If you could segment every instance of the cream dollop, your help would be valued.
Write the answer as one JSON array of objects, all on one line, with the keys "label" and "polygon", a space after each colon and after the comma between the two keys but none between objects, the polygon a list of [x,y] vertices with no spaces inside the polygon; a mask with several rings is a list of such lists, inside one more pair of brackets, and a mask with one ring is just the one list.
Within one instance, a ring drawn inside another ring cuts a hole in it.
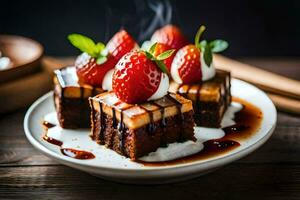
[{"label": "cream dollop", "polygon": [[156,91],[148,100],[154,100],[159,99],[166,95],[168,91],[169,87],[169,79],[167,74],[163,73],[162,72],[161,79],[158,89]]},{"label": "cream dollop", "polygon": [[[216,70],[212,62],[209,67],[206,63],[205,64],[203,53],[200,54],[200,58],[202,77],[202,81],[206,81],[213,78],[215,76],[216,72]],[[178,51],[178,54],[180,55],[176,55],[172,63],[171,68],[171,75],[174,81],[180,84],[184,83],[183,82],[179,74],[178,69],[180,65],[181,61],[182,62],[180,58],[181,58],[180,54],[182,54],[182,51]]]},{"label": "cream dollop", "polygon": [[147,51],[151,48],[150,47],[154,44],[154,42],[147,40],[145,41],[144,41],[141,47],[142,50]]},{"label": "cream dollop", "polygon": [[109,91],[113,90],[112,89],[112,79],[114,71],[114,69],[112,69],[108,71],[105,75],[102,82],[102,89]]},{"label": "cream dollop", "polygon": [[173,80],[178,83],[180,84],[184,83],[183,82],[179,74],[179,67],[181,64],[181,59],[180,59],[183,55],[182,56],[183,52],[184,51],[180,51],[180,49],[175,56],[172,62],[171,68],[170,72]]},{"label": "cream dollop", "polygon": [[210,65],[210,66],[207,65],[204,60],[204,56],[202,52],[201,53],[200,59],[201,67],[202,77],[202,81],[205,81],[211,79],[215,76],[216,72],[216,70],[213,64],[213,61]]}]

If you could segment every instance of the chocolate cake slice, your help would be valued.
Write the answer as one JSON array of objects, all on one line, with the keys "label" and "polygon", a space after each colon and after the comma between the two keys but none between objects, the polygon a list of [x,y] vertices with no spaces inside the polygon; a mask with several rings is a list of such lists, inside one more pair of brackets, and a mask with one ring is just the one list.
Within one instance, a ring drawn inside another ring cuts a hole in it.
[{"label": "chocolate cake slice", "polygon": [[159,147],[164,146],[170,143],[188,140],[194,140],[194,124],[192,102],[176,94],[169,94],[160,99],[142,104],[128,104],[120,101],[113,92],[107,92],[98,95],[90,99],[91,113],[91,125],[92,123],[91,136],[97,143],[104,145],[120,154],[135,160],[142,156],[146,155],[151,152],[156,151]]},{"label": "chocolate cake slice", "polygon": [[219,127],[223,116],[227,108],[231,102],[230,81],[231,77],[229,72],[218,70],[217,69],[215,77],[207,81],[199,83],[191,84],[183,84],[181,85],[173,81],[170,84],[169,91],[175,93],[179,94],[192,101],[193,102],[194,114],[195,123],[199,126],[210,127]]},{"label": "chocolate cake slice", "polygon": [[90,128],[90,108],[88,98],[100,93],[105,92],[100,88],[96,88],[89,85],[83,84],[78,84],[78,78],[76,72],[75,67],[67,67],[54,71],[54,102],[57,114],[58,119],[61,127],[70,129],[77,128]]}]

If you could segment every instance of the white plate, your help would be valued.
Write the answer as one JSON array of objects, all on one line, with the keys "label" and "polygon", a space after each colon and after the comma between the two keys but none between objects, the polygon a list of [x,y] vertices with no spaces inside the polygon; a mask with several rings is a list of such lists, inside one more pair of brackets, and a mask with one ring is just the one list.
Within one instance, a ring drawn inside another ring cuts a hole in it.
[{"label": "white plate", "polygon": [[184,180],[191,178],[196,177],[214,170],[224,165],[244,157],[258,148],[270,137],[275,128],[277,116],[275,107],[266,94],[257,88],[240,80],[232,79],[232,95],[245,100],[260,108],[263,114],[263,118],[261,126],[253,136],[241,143],[241,145],[233,150],[221,155],[202,160],[176,165],[153,167],[145,166],[131,161],[104,147],[93,142],[87,135],[88,131],[76,130],[71,130],[73,145],[77,145],[85,149],[89,149],[96,155],[96,159],[86,160],[80,160],[68,157],[61,154],[60,149],[56,146],[44,141],[42,137],[44,131],[41,125],[43,118],[46,114],[54,111],[52,91],[40,98],[30,107],[25,116],[24,123],[25,134],[32,145],[44,154],[63,164],[92,174],[107,179],[122,182],[139,184],[166,183]]}]

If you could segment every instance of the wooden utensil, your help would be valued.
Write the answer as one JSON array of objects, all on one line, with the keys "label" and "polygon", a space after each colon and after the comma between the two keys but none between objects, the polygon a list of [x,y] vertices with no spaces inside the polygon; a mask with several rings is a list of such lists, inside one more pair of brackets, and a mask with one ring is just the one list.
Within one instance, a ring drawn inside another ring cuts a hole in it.
[{"label": "wooden utensil", "polygon": [[297,99],[289,98],[281,95],[269,93],[267,93],[270,98],[273,102],[275,104],[276,108],[282,111],[283,111],[295,114],[300,114],[300,101]]},{"label": "wooden utensil", "polygon": [[231,71],[232,76],[246,81],[251,83],[255,85],[268,92],[283,95],[291,98],[300,99],[300,81],[294,80],[281,75],[276,74],[241,62],[216,54],[214,57],[214,63],[216,68],[228,71]]}]

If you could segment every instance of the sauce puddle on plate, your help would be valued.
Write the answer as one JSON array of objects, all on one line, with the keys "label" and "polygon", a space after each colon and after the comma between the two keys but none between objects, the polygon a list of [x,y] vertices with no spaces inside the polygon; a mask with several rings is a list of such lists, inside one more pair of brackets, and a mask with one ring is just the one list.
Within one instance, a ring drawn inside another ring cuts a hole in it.
[{"label": "sauce puddle on plate", "polygon": [[164,166],[180,164],[192,162],[200,160],[204,160],[227,153],[232,150],[240,146],[240,142],[249,138],[254,135],[259,128],[263,117],[263,115],[259,108],[246,101],[239,98],[233,97],[232,100],[233,102],[237,102],[243,105],[242,110],[235,114],[235,119],[236,124],[232,126],[224,128],[225,136],[222,138],[214,140],[209,140],[204,143],[204,149],[198,153],[185,157],[169,161],[155,162],[151,162],[137,161],[143,165],[152,167],[159,166]]},{"label": "sauce puddle on plate", "polygon": [[66,156],[74,158],[83,160],[90,159],[94,159],[95,157],[95,155],[90,152],[81,150],[78,150],[70,148],[61,148],[61,153]]},{"label": "sauce puddle on plate", "polygon": [[[236,113],[234,119],[236,123],[235,125],[224,128],[225,136],[219,139],[211,140],[204,142],[204,148],[198,153],[192,155],[177,159],[169,161],[156,162],[152,162],[136,161],[146,166],[164,166],[180,164],[203,160],[222,155],[240,146],[240,142],[248,139],[256,133],[260,126],[262,121],[263,115],[259,108],[244,100],[237,98],[233,97],[232,100],[233,102],[237,102],[243,105],[242,110]],[[59,146],[63,155],[77,159],[92,159],[96,156],[91,152],[69,148],[62,148],[63,142],[53,138],[47,136],[48,129],[54,127],[55,125],[45,121],[44,120],[43,125],[46,131],[43,137],[44,140],[52,144]]]},{"label": "sauce puddle on plate", "polygon": [[43,125],[45,130],[45,133],[42,138],[49,143],[53,144],[54,145],[59,146],[62,154],[69,157],[82,160],[93,159],[95,158],[95,155],[92,153],[87,151],[74,149],[72,148],[61,148],[61,147],[63,144],[63,142],[59,140],[52,138],[47,135],[48,129],[54,127],[55,125],[45,121],[43,121]]}]

